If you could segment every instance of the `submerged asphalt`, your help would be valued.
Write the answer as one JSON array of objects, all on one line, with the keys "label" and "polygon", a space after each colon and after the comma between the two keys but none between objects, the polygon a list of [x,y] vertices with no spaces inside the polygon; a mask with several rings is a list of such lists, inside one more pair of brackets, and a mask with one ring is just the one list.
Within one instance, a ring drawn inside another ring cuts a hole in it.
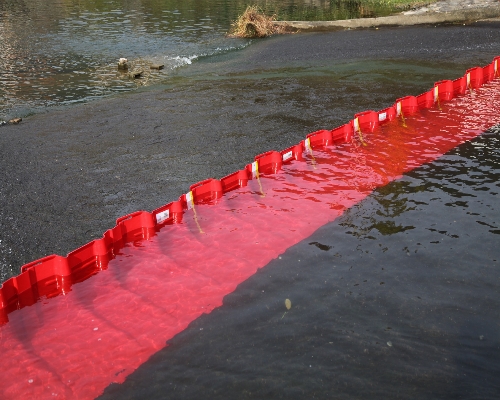
[{"label": "submerged asphalt", "polygon": [[[299,141],[309,132],[324,128],[332,128],[348,121],[356,112],[387,107],[398,97],[424,92],[437,80],[457,78],[466,68],[489,63],[500,51],[500,22],[482,22],[470,25],[388,28],[322,33],[297,34],[263,40],[234,55],[216,58],[193,64],[193,70],[205,70],[204,78],[197,77],[180,86],[161,87],[114,97],[26,118],[19,124],[0,127],[0,251],[1,280],[18,274],[21,265],[52,253],[63,255],[100,236],[115,224],[116,218],[136,210],[151,210],[175,199],[189,189],[189,185],[210,177],[220,178],[250,163],[256,154],[273,149],[282,149]],[[329,81],[318,72],[337,64],[345,69],[378,63],[409,66],[407,75],[393,76],[371,85],[356,81],[357,69],[352,69],[349,83]],[[434,73],[427,68],[412,83],[411,76],[419,65],[437,65]],[[454,76],[442,76],[443,71],[453,72]],[[279,69],[279,78],[272,74]]]}]

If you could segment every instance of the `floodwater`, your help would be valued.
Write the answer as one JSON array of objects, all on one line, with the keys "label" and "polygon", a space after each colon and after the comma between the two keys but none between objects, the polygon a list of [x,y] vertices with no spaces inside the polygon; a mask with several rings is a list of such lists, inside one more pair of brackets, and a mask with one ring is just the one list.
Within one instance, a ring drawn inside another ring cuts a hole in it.
[{"label": "floodwater", "polygon": [[[58,0],[8,1],[2,0],[0,6],[0,120],[43,111],[47,106],[68,105],[138,88],[169,82],[173,76],[182,76],[182,68],[196,60],[218,54],[237,51],[249,45],[251,41],[226,38],[230,25],[245,9],[247,2],[223,0],[158,0],[128,1],[118,0],[96,1],[68,1]],[[374,14],[369,10],[360,11],[357,1],[338,1],[277,0],[252,2],[269,15],[275,14],[281,19],[334,19]],[[126,74],[117,71],[117,61],[123,57],[128,59],[130,69],[144,69],[144,78],[139,80],[130,79]],[[149,67],[152,63],[165,65],[164,71],[150,71]],[[383,8],[377,10],[377,15],[385,15],[390,11]]]}]

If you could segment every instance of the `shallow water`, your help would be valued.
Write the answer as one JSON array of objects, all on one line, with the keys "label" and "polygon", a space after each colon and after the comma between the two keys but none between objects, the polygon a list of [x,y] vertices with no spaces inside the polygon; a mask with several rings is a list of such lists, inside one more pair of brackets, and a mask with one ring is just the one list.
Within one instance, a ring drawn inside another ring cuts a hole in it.
[{"label": "shallow water", "polygon": [[[97,1],[85,1],[36,0],[32,1],[2,1],[0,5],[0,120],[18,116],[23,117],[35,112],[42,112],[47,106],[66,105],[82,102],[112,94],[167,82],[183,67],[190,65],[193,61],[216,54],[236,51],[249,45],[249,40],[230,39],[225,36],[231,24],[244,10],[246,3],[242,1],[214,0],[192,0],[188,1],[156,0],[129,2],[119,0]],[[348,2],[276,0],[255,2],[265,13],[278,15],[282,19],[329,19],[342,17],[359,16],[356,2]],[[144,69],[144,79],[134,80],[117,70],[117,60],[122,57],[128,58],[130,69]],[[149,71],[150,63],[162,64],[166,67],[161,71]],[[379,14],[388,10],[378,10]]]}]

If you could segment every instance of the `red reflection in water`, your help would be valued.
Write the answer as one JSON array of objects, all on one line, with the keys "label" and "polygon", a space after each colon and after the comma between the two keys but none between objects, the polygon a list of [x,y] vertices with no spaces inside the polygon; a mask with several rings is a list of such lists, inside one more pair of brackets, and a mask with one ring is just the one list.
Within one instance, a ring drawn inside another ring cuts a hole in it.
[{"label": "red reflection in water", "polygon": [[267,263],[364,198],[376,188],[398,178],[405,172],[435,159],[457,145],[475,137],[491,126],[500,122],[500,81],[496,80],[473,93],[444,104],[441,109],[429,109],[405,119],[406,128],[397,120],[388,123],[372,134],[364,135],[367,147],[355,142],[343,144],[306,155],[306,161],[287,164],[279,173],[248,182],[248,186],[225,195],[216,206],[196,206],[196,220],[192,211],[186,213],[182,224],[167,226],[151,239],[123,249],[119,255],[109,263],[108,269],[74,286],[68,294],[39,302],[9,314],[10,322],[0,328],[0,350],[2,354],[2,377],[0,389],[3,398],[95,398],[112,382],[120,382],[155,352],[164,347],[167,340],[183,330],[197,317],[223,304],[223,297]]}]

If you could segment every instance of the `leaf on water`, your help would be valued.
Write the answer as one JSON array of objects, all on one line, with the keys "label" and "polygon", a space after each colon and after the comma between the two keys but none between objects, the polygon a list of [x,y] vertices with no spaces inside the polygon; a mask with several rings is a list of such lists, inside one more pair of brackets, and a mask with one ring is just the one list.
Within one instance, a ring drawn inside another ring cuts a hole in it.
[{"label": "leaf on water", "polygon": [[287,298],[285,301],[285,305],[288,311],[289,310],[291,309],[291,303],[290,299]]}]

